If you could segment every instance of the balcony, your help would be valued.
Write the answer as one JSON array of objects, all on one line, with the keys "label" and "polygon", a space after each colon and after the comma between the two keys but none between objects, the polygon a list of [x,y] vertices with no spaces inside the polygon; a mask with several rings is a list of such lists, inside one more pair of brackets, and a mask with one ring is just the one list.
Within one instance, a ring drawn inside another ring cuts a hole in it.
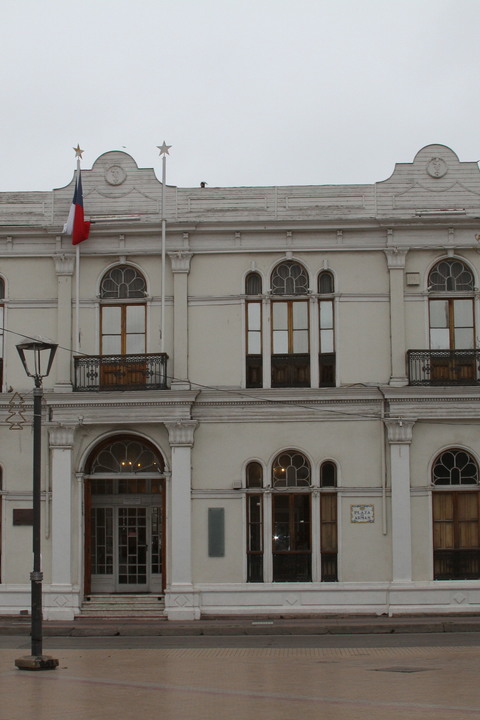
[{"label": "balcony", "polygon": [[75,392],[121,391],[144,390],[167,390],[167,363],[168,355],[161,353],[159,354],[90,356],[79,356],[74,358],[74,368],[75,372],[74,387]]},{"label": "balcony", "polygon": [[455,386],[480,385],[480,349],[466,349],[464,350],[409,350],[407,354],[408,360],[408,368],[409,384],[416,386]]}]

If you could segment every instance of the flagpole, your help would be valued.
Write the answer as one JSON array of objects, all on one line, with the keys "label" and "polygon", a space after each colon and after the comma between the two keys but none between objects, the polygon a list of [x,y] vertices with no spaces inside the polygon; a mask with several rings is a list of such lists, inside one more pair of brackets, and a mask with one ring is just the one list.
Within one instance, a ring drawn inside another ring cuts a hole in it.
[{"label": "flagpole", "polygon": [[166,221],[165,214],[166,206],[165,202],[166,180],[166,157],[169,153],[170,146],[166,145],[165,140],[161,146],[157,146],[162,157],[162,186],[161,209],[161,321],[160,352],[165,353],[165,286],[166,264]]},{"label": "flagpole", "polygon": [[[75,328],[76,338],[75,349],[78,354],[80,351],[80,301],[79,297],[80,291],[80,243],[75,246],[76,252],[76,260],[75,264],[76,270],[76,286],[75,321]],[[80,174],[80,157],[77,157],[77,169],[76,171],[77,179]]]}]

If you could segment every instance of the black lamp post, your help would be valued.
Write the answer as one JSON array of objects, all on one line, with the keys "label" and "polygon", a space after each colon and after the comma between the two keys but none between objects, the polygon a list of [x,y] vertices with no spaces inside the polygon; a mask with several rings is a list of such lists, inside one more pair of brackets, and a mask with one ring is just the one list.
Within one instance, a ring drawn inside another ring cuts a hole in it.
[{"label": "black lamp post", "polygon": [[33,571],[30,576],[31,582],[31,656],[23,657],[16,660],[15,664],[19,669],[32,670],[42,670],[55,669],[58,665],[58,660],[51,657],[43,655],[42,645],[43,641],[42,622],[42,585],[43,575],[41,567],[41,446],[42,402],[43,394],[42,379],[49,374],[58,345],[39,339],[32,339],[16,345],[17,350],[27,375],[33,378],[35,386],[33,392]]}]

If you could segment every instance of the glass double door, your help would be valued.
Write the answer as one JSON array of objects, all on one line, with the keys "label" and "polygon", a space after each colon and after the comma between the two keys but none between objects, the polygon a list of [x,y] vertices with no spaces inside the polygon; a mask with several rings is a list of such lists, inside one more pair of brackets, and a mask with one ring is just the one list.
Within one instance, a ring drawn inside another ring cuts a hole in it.
[{"label": "glass double door", "polygon": [[109,593],[162,592],[162,516],[161,507],[157,505],[138,504],[98,505],[94,503],[91,510],[91,591]]}]

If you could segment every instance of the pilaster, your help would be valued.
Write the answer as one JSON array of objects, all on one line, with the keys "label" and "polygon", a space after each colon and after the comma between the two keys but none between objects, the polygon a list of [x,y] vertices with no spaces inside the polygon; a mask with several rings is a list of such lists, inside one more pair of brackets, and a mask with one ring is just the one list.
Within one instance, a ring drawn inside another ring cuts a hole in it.
[{"label": "pilaster", "polygon": [[75,255],[60,254],[53,256],[57,278],[57,340],[60,350],[57,354],[55,362],[56,377],[55,392],[72,392],[71,373],[71,362],[70,353],[61,348],[72,348],[72,277],[75,265]]},{"label": "pilaster", "polygon": [[384,423],[387,429],[387,436],[390,452],[391,501],[392,523],[392,578],[394,582],[412,581],[412,553],[411,520],[410,473],[410,447],[412,440],[414,422],[398,419],[385,419]]},{"label": "pilaster", "polygon": [[190,268],[192,253],[184,251],[169,254],[173,274],[174,292],[173,321],[173,376],[172,385],[178,389],[190,389],[188,378],[188,276]]},{"label": "pilaster", "polygon": [[389,272],[390,294],[390,315],[391,371],[390,386],[404,386],[408,384],[405,367],[406,347],[405,324],[404,291],[404,280],[405,262],[407,251],[396,247],[384,249]]},{"label": "pilaster", "polygon": [[70,590],[73,582],[72,575],[72,452],[75,431],[74,427],[59,426],[49,429],[49,445],[51,456],[52,502],[52,586],[63,586]]},{"label": "pilaster", "polygon": [[192,579],[192,555],[191,486],[192,450],[197,422],[186,420],[165,424],[168,430],[171,449],[170,508],[170,541],[169,556],[171,560],[168,575],[168,583],[165,600],[168,619],[198,619],[199,615],[198,602],[193,590]]}]

